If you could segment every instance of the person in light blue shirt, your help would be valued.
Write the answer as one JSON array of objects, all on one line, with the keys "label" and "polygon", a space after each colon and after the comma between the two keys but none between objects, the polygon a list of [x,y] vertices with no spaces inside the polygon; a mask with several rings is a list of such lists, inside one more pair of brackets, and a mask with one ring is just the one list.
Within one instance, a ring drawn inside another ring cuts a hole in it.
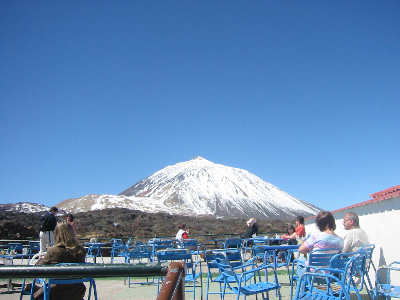
[{"label": "person in light blue shirt", "polygon": [[338,249],[339,253],[343,248],[344,242],[342,238],[335,234],[336,225],[335,220],[332,213],[325,211],[321,211],[316,218],[316,224],[320,231],[310,235],[299,248],[299,252],[305,254],[317,249]]}]

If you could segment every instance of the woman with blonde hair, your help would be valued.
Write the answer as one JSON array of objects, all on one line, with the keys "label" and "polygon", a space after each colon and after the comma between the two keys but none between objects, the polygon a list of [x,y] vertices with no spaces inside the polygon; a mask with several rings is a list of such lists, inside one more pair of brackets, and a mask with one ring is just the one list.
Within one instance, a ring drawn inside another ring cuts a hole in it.
[{"label": "woman with blonde hair", "polygon": [[[73,229],[71,225],[66,223],[59,223],[56,227],[54,233],[54,239],[55,245],[47,250],[47,252],[43,258],[37,264],[43,265],[47,264],[70,263],[85,263],[85,249],[78,243]],[[76,284],[55,285],[50,287],[50,298],[60,300],[80,300],[84,297],[86,289],[84,283]],[[41,288],[33,294],[35,299],[43,299],[43,289]]]},{"label": "woman with blonde hair", "polygon": [[66,223],[71,225],[73,229],[75,234],[77,234],[76,225],[76,223],[75,223],[73,214],[69,213],[68,213],[66,217]]}]

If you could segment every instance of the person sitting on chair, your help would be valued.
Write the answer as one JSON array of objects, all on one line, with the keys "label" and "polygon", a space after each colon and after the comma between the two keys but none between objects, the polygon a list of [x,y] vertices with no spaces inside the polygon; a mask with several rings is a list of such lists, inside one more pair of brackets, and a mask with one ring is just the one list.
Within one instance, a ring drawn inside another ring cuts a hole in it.
[{"label": "person sitting on chair", "polygon": [[288,225],[287,232],[288,233],[281,236],[284,240],[287,240],[288,244],[291,245],[295,245],[297,244],[296,235],[295,227],[292,225]]},{"label": "person sitting on chair", "polygon": [[183,242],[184,239],[188,239],[189,237],[189,230],[186,225],[187,224],[179,224],[178,227],[178,231],[176,235],[176,240],[180,241],[178,242]]},{"label": "person sitting on chair", "polygon": [[297,216],[296,219],[296,225],[295,229],[297,241],[298,240],[302,242],[306,235],[304,223],[304,217],[302,216]]},{"label": "person sitting on chair", "polygon": [[[74,233],[73,229],[70,224],[64,223],[59,223],[56,227],[54,233],[54,238],[55,246],[48,248],[47,252],[43,258],[38,261],[39,265],[66,263],[85,263],[85,249],[80,245],[79,245]],[[71,284],[55,285],[50,287],[50,298],[60,300],[80,300],[84,297],[86,289],[85,285],[82,283],[77,284]],[[34,299],[43,299],[43,288],[39,288],[34,294]]]},{"label": "person sitting on chair", "polygon": [[310,252],[316,249],[328,249],[333,248],[342,250],[343,246],[343,239],[337,235],[336,235],[334,231],[336,228],[335,220],[331,212],[322,211],[317,214],[316,220],[316,224],[320,231],[316,233],[310,235],[303,243],[299,248],[299,252],[305,254]]},{"label": "person sitting on chair", "polygon": [[346,231],[347,231],[344,240],[343,252],[352,252],[356,251],[363,246],[369,243],[368,237],[365,231],[360,228],[359,223],[359,219],[357,214],[353,212],[349,212],[345,214],[343,220],[343,224]]}]

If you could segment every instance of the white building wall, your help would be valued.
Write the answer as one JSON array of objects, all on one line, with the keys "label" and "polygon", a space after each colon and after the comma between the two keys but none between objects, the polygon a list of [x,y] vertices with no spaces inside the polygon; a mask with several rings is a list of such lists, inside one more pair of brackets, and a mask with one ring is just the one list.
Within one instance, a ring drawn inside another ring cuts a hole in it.
[{"label": "white building wall", "polygon": [[[343,226],[343,216],[350,211],[357,213],[360,221],[360,227],[365,230],[368,235],[370,243],[375,244],[375,248],[373,257],[373,261],[376,267],[389,264],[394,261],[400,261],[400,243],[398,239],[400,236],[400,197],[385,200],[346,210],[341,211],[334,214],[337,230],[334,232],[343,238],[346,233]],[[311,224],[306,224],[306,230],[307,234],[319,229],[315,225],[315,220],[311,220]],[[398,274],[392,279],[399,283],[400,283],[400,274]],[[370,273],[370,275],[375,279],[375,274]]]}]

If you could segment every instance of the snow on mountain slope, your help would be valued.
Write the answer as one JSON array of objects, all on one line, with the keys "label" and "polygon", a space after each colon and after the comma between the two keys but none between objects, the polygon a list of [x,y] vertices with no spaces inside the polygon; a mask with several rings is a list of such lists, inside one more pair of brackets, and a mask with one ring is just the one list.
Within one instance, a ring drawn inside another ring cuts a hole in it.
[{"label": "snow on mountain slope", "polygon": [[211,162],[201,157],[196,157],[195,159],[169,166],[157,172],[124,191],[119,195],[128,196],[145,197],[142,203],[157,201],[170,209],[178,207],[191,211],[195,214],[209,214],[219,216],[255,216],[264,217],[293,216],[297,214],[311,215],[318,212],[318,208],[297,199],[276,187],[245,170],[226,166]]},{"label": "snow on mountain slope", "polygon": [[34,213],[38,212],[47,211],[50,209],[46,206],[41,204],[36,203],[24,202],[17,202],[19,203],[9,204],[0,204],[0,211],[8,211],[28,213]]},{"label": "snow on mountain slope", "polygon": [[283,218],[291,218],[299,214],[306,216],[316,214],[319,209],[307,203],[297,199],[276,187],[245,170],[226,166],[211,162],[201,157],[197,157],[189,161],[179,163],[167,167],[142,180],[118,195],[89,195],[79,198],[65,200],[57,206],[67,211],[77,212],[119,207],[148,212],[164,212],[172,214],[189,215],[213,215],[219,217],[232,216],[247,217],[252,216],[264,218],[268,217]]}]

